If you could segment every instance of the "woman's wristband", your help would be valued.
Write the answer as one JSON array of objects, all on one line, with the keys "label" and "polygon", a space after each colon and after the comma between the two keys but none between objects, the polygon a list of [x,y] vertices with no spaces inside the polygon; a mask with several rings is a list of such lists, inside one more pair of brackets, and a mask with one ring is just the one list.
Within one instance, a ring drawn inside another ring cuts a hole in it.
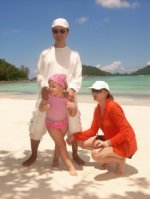
[{"label": "woman's wristband", "polygon": [[110,140],[107,140],[107,146],[110,147],[111,145],[111,144]]}]

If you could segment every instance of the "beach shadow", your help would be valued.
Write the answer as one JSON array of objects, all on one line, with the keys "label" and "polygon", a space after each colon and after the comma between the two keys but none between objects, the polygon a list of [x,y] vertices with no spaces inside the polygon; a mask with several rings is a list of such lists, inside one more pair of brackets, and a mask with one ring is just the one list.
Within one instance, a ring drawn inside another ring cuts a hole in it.
[{"label": "beach shadow", "polygon": [[[128,177],[130,176],[138,173],[138,170],[134,167],[128,164],[126,164],[125,170],[125,174],[121,175],[117,174],[114,173],[115,167],[115,165],[111,164],[113,165],[109,165],[107,168],[107,170],[104,170],[104,173],[98,175],[93,178],[97,181],[107,181],[109,180],[118,178],[123,177]],[[102,170],[103,170],[100,166],[99,164],[98,167],[98,168]]]},{"label": "beach shadow", "polygon": [[78,150],[78,154],[80,158],[84,161],[85,161],[85,164],[81,165],[79,165],[73,160],[72,156],[72,152],[68,151],[70,152],[68,152],[74,165],[75,165],[76,170],[84,170],[82,169],[86,166],[90,159],[90,155],[88,151],[86,150]]},{"label": "beach shadow", "polygon": [[150,194],[143,193],[142,191],[136,191],[138,192],[130,191],[126,191],[125,194],[125,196],[124,196],[117,194],[111,194],[109,198],[104,198],[107,199],[149,199],[150,198]]},{"label": "beach shadow", "polygon": [[[53,155],[54,151],[52,150],[43,150],[45,151],[40,151],[39,150],[37,159],[32,165],[32,167],[47,168],[52,169],[51,167],[53,159]],[[78,150],[78,153],[81,158],[85,161],[85,165],[86,163],[90,158],[87,154],[87,152],[86,151]],[[84,165],[79,165],[73,160],[72,156],[72,152],[70,151],[68,151],[70,157],[77,171],[78,170],[83,170]],[[23,152],[25,153],[24,154],[25,158],[21,158],[19,161],[21,166],[22,162],[23,162],[30,156],[31,152],[32,151],[27,150]],[[67,171],[67,168],[62,159],[60,157],[59,160],[60,167],[59,169],[55,169],[58,170]],[[54,171],[56,170],[54,169],[53,169]]]},{"label": "beach shadow", "polygon": [[[14,199],[31,199],[29,198],[36,199],[43,199],[70,198],[76,198],[96,199],[100,198],[93,193],[92,195],[84,190],[89,187],[94,186],[95,182],[87,181],[83,179],[74,183],[72,188],[62,189],[56,189],[59,184],[56,185],[56,187],[51,186],[54,176],[54,171],[50,168],[50,164],[53,154],[53,150],[44,150],[39,152],[38,159],[32,166],[28,167],[23,167],[22,164],[23,160],[31,153],[27,150],[22,153],[25,157],[24,159],[22,155],[21,156],[14,152],[8,151],[0,151],[0,185],[1,189],[0,190],[0,194],[1,198]],[[65,175],[64,183],[70,183],[70,180],[75,176],[70,176],[67,172]],[[88,158],[86,155],[86,152],[83,152],[83,157]],[[61,173],[56,174],[59,176]],[[63,185],[60,187],[63,188]]]}]

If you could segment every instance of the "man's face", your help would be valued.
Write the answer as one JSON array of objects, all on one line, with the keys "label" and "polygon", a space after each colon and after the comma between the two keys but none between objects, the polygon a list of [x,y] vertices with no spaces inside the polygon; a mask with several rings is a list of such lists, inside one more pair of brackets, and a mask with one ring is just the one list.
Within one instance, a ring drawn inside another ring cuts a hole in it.
[{"label": "man's face", "polygon": [[68,30],[68,29],[61,26],[54,26],[56,27],[52,28],[53,37],[55,40],[56,41],[60,42],[61,41],[65,41],[69,31]]}]

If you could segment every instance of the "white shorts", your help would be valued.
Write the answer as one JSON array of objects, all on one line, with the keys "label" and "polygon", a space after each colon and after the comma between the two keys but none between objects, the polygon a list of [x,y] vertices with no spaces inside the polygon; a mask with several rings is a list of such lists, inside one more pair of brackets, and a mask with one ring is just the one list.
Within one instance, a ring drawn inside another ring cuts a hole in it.
[{"label": "white shorts", "polygon": [[[36,104],[34,112],[33,110],[33,115],[31,119],[30,118],[29,130],[30,134],[29,134],[31,139],[36,140],[41,140],[41,139],[46,132],[47,132],[47,128],[45,122],[46,115],[46,111],[44,112],[40,112],[38,109],[39,105],[41,101],[41,97],[40,96]],[[68,135],[73,134],[82,131],[81,121],[80,117],[80,113],[78,109],[76,116],[72,117],[68,115],[69,128],[67,132],[67,136],[70,136]]]}]

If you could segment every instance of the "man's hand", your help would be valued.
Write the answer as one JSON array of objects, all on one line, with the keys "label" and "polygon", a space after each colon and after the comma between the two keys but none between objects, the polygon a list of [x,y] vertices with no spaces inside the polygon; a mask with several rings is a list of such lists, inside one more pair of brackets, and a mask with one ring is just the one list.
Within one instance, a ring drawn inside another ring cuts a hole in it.
[{"label": "man's hand", "polygon": [[51,107],[51,105],[47,103],[47,101],[42,100],[42,101],[39,106],[39,109],[42,113],[44,111],[48,111]]},{"label": "man's hand", "polygon": [[71,145],[75,138],[74,139],[74,135],[69,136],[66,140],[66,142],[70,145]]},{"label": "man's hand", "polygon": [[72,102],[73,102],[75,98],[75,94],[77,92],[73,89],[69,89],[68,92],[68,100]]},{"label": "man's hand", "polygon": [[67,100],[67,108],[70,109],[75,109],[76,107],[75,103],[69,100]]},{"label": "man's hand", "polygon": [[46,101],[48,100],[48,98],[49,88],[47,87],[43,87],[42,90],[41,94],[42,92],[42,99]]}]

